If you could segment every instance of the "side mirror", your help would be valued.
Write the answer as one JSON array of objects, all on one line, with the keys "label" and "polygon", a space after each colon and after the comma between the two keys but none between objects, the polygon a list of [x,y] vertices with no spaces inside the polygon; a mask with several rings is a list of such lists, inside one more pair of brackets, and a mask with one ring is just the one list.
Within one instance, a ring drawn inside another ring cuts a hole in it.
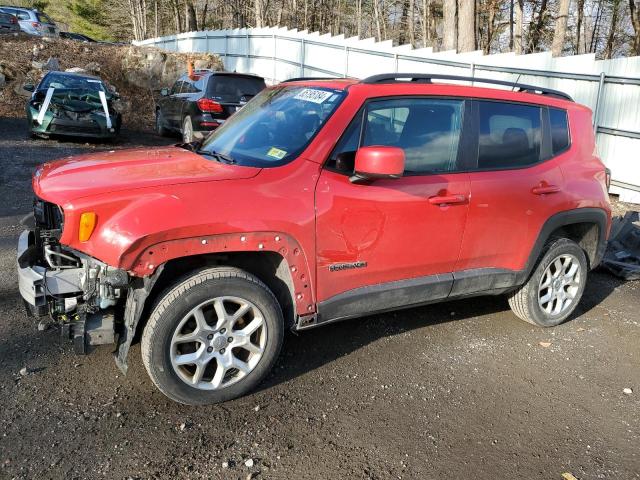
[{"label": "side mirror", "polygon": [[167,88],[162,88],[160,92],[161,96],[168,96],[169,94],[169,89]]},{"label": "side mirror", "polygon": [[403,149],[397,147],[383,146],[370,146],[366,147],[362,147],[356,152],[354,174],[349,180],[353,183],[358,183],[364,181],[378,179],[394,179],[402,177],[404,170],[405,157]]},{"label": "side mirror", "polygon": [[32,84],[25,84],[24,83],[23,88],[25,91],[34,92],[35,90],[35,86]]}]

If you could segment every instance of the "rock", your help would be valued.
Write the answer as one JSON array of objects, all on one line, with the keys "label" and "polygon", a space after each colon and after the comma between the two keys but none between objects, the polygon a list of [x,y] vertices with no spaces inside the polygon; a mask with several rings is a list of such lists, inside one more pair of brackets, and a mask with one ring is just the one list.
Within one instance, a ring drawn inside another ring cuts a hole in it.
[{"label": "rock", "polygon": [[38,331],[44,331],[48,329],[49,327],[49,323],[45,320],[41,320],[38,324],[37,329],[38,327]]},{"label": "rock", "polygon": [[539,345],[545,348],[547,348],[551,346],[551,343],[549,342],[541,342],[543,341],[539,342]]},{"label": "rock", "polygon": [[633,394],[633,389],[628,387],[627,387],[623,389],[623,393],[626,395],[630,395]]},{"label": "rock", "polygon": [[225,469],[229,468],[229,463],[227,462],[223,462],[222,464],[222,468]]},{"label": "rock", "polygon": [[59,71],[60,69],[60,64],[57,58],[53,57],[49,57],[49,58],[43,67],[45,70],[52,71]]},{"label": "rock", "polygon": [[26,367],[23,367],[19,372],[20,375],[22,376],[26,376],[30,374],[31,372],[31,370]]},{"label": "rock", "polygon": [[90,62],[84,66],[84,70],[91,73],[96,74],[100,73],[101,69],[101,67],[99,63],[95,62]]},{"label": "rock", "polygon": [[260,409],[260,405],[258,405],[254,407],[254,411],[258,412]]},{"label": "rock", "polygon": [[254,460],[250,458],[244,462],[244,465],[248,468],[252,468],[254,465]]},{"label": "rock", "polygon": [[187,427],[186,423],[182,423],[179,428],[180,428],[180,431],[184,431]]},{"label": "rock", "polygon": [[78,67],[72,67],[67,69],[66,68],[65,72],[74,73],[84,74],[88,73],[87,71],[82,68]]}]

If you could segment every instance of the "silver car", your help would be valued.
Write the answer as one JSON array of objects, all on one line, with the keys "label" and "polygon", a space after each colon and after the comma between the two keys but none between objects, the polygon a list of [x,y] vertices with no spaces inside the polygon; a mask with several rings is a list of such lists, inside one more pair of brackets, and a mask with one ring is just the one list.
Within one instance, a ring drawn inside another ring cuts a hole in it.
[{"label": "silver car", "polygon": [[0,6],[0,12],[14,15],[17,19],[21,30],[29,35],[56,37],[59,36],[59,29],[55,23],[45,14],[36,10],[32,9],[8,6]]}]

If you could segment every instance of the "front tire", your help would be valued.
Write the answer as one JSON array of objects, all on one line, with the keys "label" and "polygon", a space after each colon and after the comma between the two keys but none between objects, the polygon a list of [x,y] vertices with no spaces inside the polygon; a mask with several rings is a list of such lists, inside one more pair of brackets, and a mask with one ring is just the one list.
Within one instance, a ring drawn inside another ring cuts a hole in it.
[{"label": "front tire", "polygon": [[154,308],[142,336],[142,352],[143,362],[152,381],[163,394],[180,403],[192,405],[214,404],[242,396],[255,388],[271,370],[279,354],[283,342],[284,326],[282,312],[273,293],[256,277],[240,269],[228,267],[218,267],[197,271],[184,278],[162,296]]},{"label": "front tire", "polygon": [[588,269],[587,259],[581,247],[569,239],[561,238],[550,242],[528,281],[511,295],[508,300],[512,311],[521,319],[538,326],[549,327],[561,324],[573,313],[581,298],[586,284]]}]

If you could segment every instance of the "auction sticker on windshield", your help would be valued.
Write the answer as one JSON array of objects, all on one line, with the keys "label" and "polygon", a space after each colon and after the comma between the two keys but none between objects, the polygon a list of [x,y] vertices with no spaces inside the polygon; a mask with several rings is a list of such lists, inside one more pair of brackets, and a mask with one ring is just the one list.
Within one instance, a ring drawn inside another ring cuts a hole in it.
[{"label": "auction sticker on windshield", "polygon": [[333,92],[322,90],[312,89],[306,88],[294,96],[295,99],[300,100],[321,104],[331,96],[333,95]]}]

